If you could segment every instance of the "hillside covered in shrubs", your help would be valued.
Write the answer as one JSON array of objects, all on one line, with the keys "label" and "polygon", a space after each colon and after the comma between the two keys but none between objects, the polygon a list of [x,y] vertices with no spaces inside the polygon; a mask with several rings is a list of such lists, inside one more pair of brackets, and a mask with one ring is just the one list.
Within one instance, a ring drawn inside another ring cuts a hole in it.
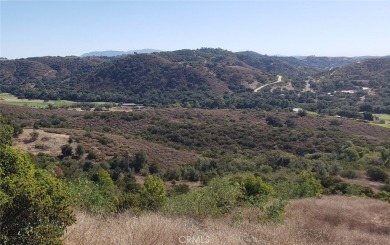
[{"label": "hillside covered in shrubs", "polygon": [[[176,105],[199,108],[260,108],[269,110],[301,107],[310,110],[333,115],[341,111],[341,115],[356,118],[363,118],[357,114],[362,111],[378,113],[389,113],[388,93],[389,87],[389,58],[378,58],[360,57],[352,58],[340,57],[336,58],[322,57],[282,57],[261,55],[254,52],[241,52],[235,53],[221,49],[202,48],[195,50],[182,50],[149,54],[140,54],[115,57],[42,57],[0,61],[0,92],[9,92],[21,98],[51,100],[63,99],[77,101],[131,102],[152,106],[167,106]],[[283,75],[283,83],[263,89],[260,93],[253,93],[254,89],[277,80],[277,75]]]}]

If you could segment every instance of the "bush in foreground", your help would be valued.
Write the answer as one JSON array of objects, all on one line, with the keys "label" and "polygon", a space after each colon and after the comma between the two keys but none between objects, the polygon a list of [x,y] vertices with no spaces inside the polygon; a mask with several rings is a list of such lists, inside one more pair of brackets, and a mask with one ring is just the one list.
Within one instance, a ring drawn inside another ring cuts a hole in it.
[{"label": "bush in foreground", "polygon": [[61,244],[61,238],[65,227],[75,222],[73,214],[69,206],[69,197],[62,183],[57,180],[43,171],[35,168],[27,154],[22,154],[6,145],[0,146],[0,244]]},{"label": "bush in foreground", "polygon": [[296,185],[293,187],[294,193],[296,197],[319,197],[323,191],[323,189],[321,185],[321,181],[315,177],[315,175],[311,172],[306,171],[302,171]]},{"label": "bush in foreground", "polygon": [[248,174],[241,176],[234,176],[218,177],[213,179],[209,182],[208,186],[202,189],[192,190],[185,194],[174,196],[168,199],[167,203],[164,209],[165,214],[170,215],[186,216],[199,219],[222,217],[231,214],[240,216],[240,209],[249,209],[254,211],[249,217],[245,214],[237,219],[256,219],[260,222],[279,222],[283,221],[285,214],[285,208],[286,202],[282,199],[275,198],[273,187],[262,181],[261,177],[256,177],[252,174]]}]

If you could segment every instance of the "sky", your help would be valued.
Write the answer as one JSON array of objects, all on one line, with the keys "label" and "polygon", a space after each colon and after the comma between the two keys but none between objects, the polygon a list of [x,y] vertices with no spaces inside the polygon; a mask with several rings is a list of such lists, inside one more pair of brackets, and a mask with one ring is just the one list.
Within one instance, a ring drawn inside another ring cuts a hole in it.
[{"label": "sky", "polygon": [[115,50],[125,51],[148,48],[169,51],[181,49],[194,49],[204,47],[221,48],[236,52],[250,50],[263,54],[292,56],[299,55],[334,56],[379,56],[390,55],[390,1],[354,1],[350,0],[338,1],[334,0],[326,1],[261,1],[136,1],[88,0],[84,1],[68,0],[37,1],[33,0],[0,0],[0,57],[6,57],[10,59],[40,56],[58,56],[79,55],[92,51]]}]

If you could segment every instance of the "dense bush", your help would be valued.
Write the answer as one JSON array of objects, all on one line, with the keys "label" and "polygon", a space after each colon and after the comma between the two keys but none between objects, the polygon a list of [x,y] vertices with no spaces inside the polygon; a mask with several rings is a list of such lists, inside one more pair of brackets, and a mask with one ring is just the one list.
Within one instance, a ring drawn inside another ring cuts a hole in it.
[{"label": "dense bush", "polygon": [[109,200],[112,204],[112,210],[116,210],[118,203],[118,192],[117,187],[114,183],[109,173],[105,170],[100,169],[93,177],[93,179],[97,184],[104,197]]},{"label": "dense bush", "polygon": [[[5,145],[10,145],[12,144],[13,132],[13,128],[9,125],[3,124],[2,125],[0,120],[0,122],[0,145],[7,144]],[[1,121],[1,117],[0,115],[0,119]]]},{"label": "dense bush", "polygon": [[323,189],[321,185],[321,181],[315,177],[316,176],[312,173],[307,171],[303,171],[300,175],[300,176],[297,182],[293,187],[294,196],[299,197],[316,197],[320,196],[323,191]]},{"label": "dense bush", "polygon": [[270,185],[262,181],[262,179],[251,174],[244,175],[220,177],[213,178],[206,187],[201,189],[194,189],[185,194],[175,195],[168,199],[167,204],[164,208],[164,212],[170,215],[183,215],[193,217],[198,219],[208,217],[220,217],[233,212],[235,208],[242,207],[249,207],[256,210],[256,217],[248,217],[248,219],[253,220],[253,218],[257,218],[259,222],[281,222],[285,215],[285,210],[286,200],[273,197],[274,191]]},{"label": "dense bush", "polygon": [[150,175],[145,178],[144,188],[141,195],[143,199],[143,205],[145,209],[151,210],[155,210],[159,209],[164,206],[165,203],[167,199],[167,195],[165,189],[165,185],[163,181],[159,178],[155,176],[151,175]]},{"label": "dense bush", "polygon": [[[72,200],[72,204],[79,209],[85,210],[93,213],[100,214],[104,214],[116,212],[118,208],[118,200],[115,196],[111,198],[106,196],[107,192],[107,189],[84,177],[80,177],[80,178],[67,182],[67,187],[71,196]],[[116,195],[113,192],[110,196],[113,194]]]},{"label": "dense bush", "polygon": [[239,185],[236,185],[226,178],[219,178],[217,179],[213,179],[206,188],[190,191],[189,193],[172,197],[168,199],[167,204],[164,208],[164,212],[173,215],[184,215],[197,218],[212,217],[217,217],[228,213],[239,203],[239,199],[243,197],[243,192]]},{"label": "dense bush", "polygon": [[378,167],[370,167],[366,172],[368,177],[372,180],[375,181],[379,181],[383,182],[387,180],[389,176],[385,171]]},{"label": "dense bush", "polygon": [[76,155],[80,158],[85,152],[85,150],[83,146],[81,145],[77,145],[75,152]]},{"label": "dense bush", "polygon": [[363,114],[363,118],[364,120],[373,121],[374,119],[374,117],[372,113],[368,112],[364,112]]},{"label": "dense bush", "polygon": [[355,171],[351,170],[344,170],[346,171],[342,171],[340,174],[340,176],[344,177],[345,178],[352,179],[356,179],[358,177]]},{"label": "dense bush", "polygon": [[280,118],[273,116],[270,115],[266,117],[266,121],[268,125],[275,127],[282,127],[283,125],[280,119]]},{"label": "dense bush", "polygon": [[62,155],[66,157],[67,156],[72,156],[73,152],[73,148],[68,144],[64,145],[62,145],[61,148]]},{"label": "dense bush", "polygon": [[8,146],[4,145],[0,147],[0,244],[61,244],[61,237],[65,227],[71,224],[75,221],[71,209],[69,208],[70,198],[63,184],[43,171],[36,168],[31,162],[28,156],[20,153]]},{"label": "dense bush", "polygon": [[132,165],[136,173],[140,172],[140,171],[144,166],[146,163],[147,162],[146,157],[144,152],[140,151],[135,154],[134,159]]},{"label": "dense bush", "polygon": [[303,117],[307,116],[307,112],[304,110],[300,110],[299,109],[298,114],[300,117]]},{"label": "dense bush", "polygon": [[92,160],[97,159],[97,153],[93,151],[90,151],[87,155],[87,157],[85,157],[89,160]]},{"label": "dense bush", "polygon": [[241,184],[243,185],[245,196],[251,197],[256,196],[269,196],[274,194],[274,192],[273,187],[268,184],[264,183],[261,177],[257,177],[251,174],[250,174],[242,180]]},{"label": "dense bush", "polygon": [[293,120],[289,118],[289,120],[288,118],[285,122],[285,125],[289,128],[295,128],[296,126],[296,122]]},{"label": "dense bush", "polygon": [[190,190],[189,186],[186,184],[175,184],[172,186],[172,190],[170,192],[171,195],[176,195],[185,194],[189,192]]},{"label": "dense bush", "polygon": [[98,141],[100,144],[105,145],[106,145],[113,142],[112,139],[111,139],[106,136],[103,136],[99,138]]}]

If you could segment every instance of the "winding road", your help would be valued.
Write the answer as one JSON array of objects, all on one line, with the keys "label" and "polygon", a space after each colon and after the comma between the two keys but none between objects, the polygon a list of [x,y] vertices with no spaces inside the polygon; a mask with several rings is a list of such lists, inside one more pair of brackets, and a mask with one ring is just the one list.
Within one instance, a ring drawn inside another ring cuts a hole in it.
[{"label": "winding road", "polygon": [[282,81],[282,77],[281,75],[277,75],[277,77],[278,77],[276,82],[269,83],[261,86],[255,89],[254,88],[254,92],[257,92],[263,88],[267,86],[282,82],[284,81]]}]

